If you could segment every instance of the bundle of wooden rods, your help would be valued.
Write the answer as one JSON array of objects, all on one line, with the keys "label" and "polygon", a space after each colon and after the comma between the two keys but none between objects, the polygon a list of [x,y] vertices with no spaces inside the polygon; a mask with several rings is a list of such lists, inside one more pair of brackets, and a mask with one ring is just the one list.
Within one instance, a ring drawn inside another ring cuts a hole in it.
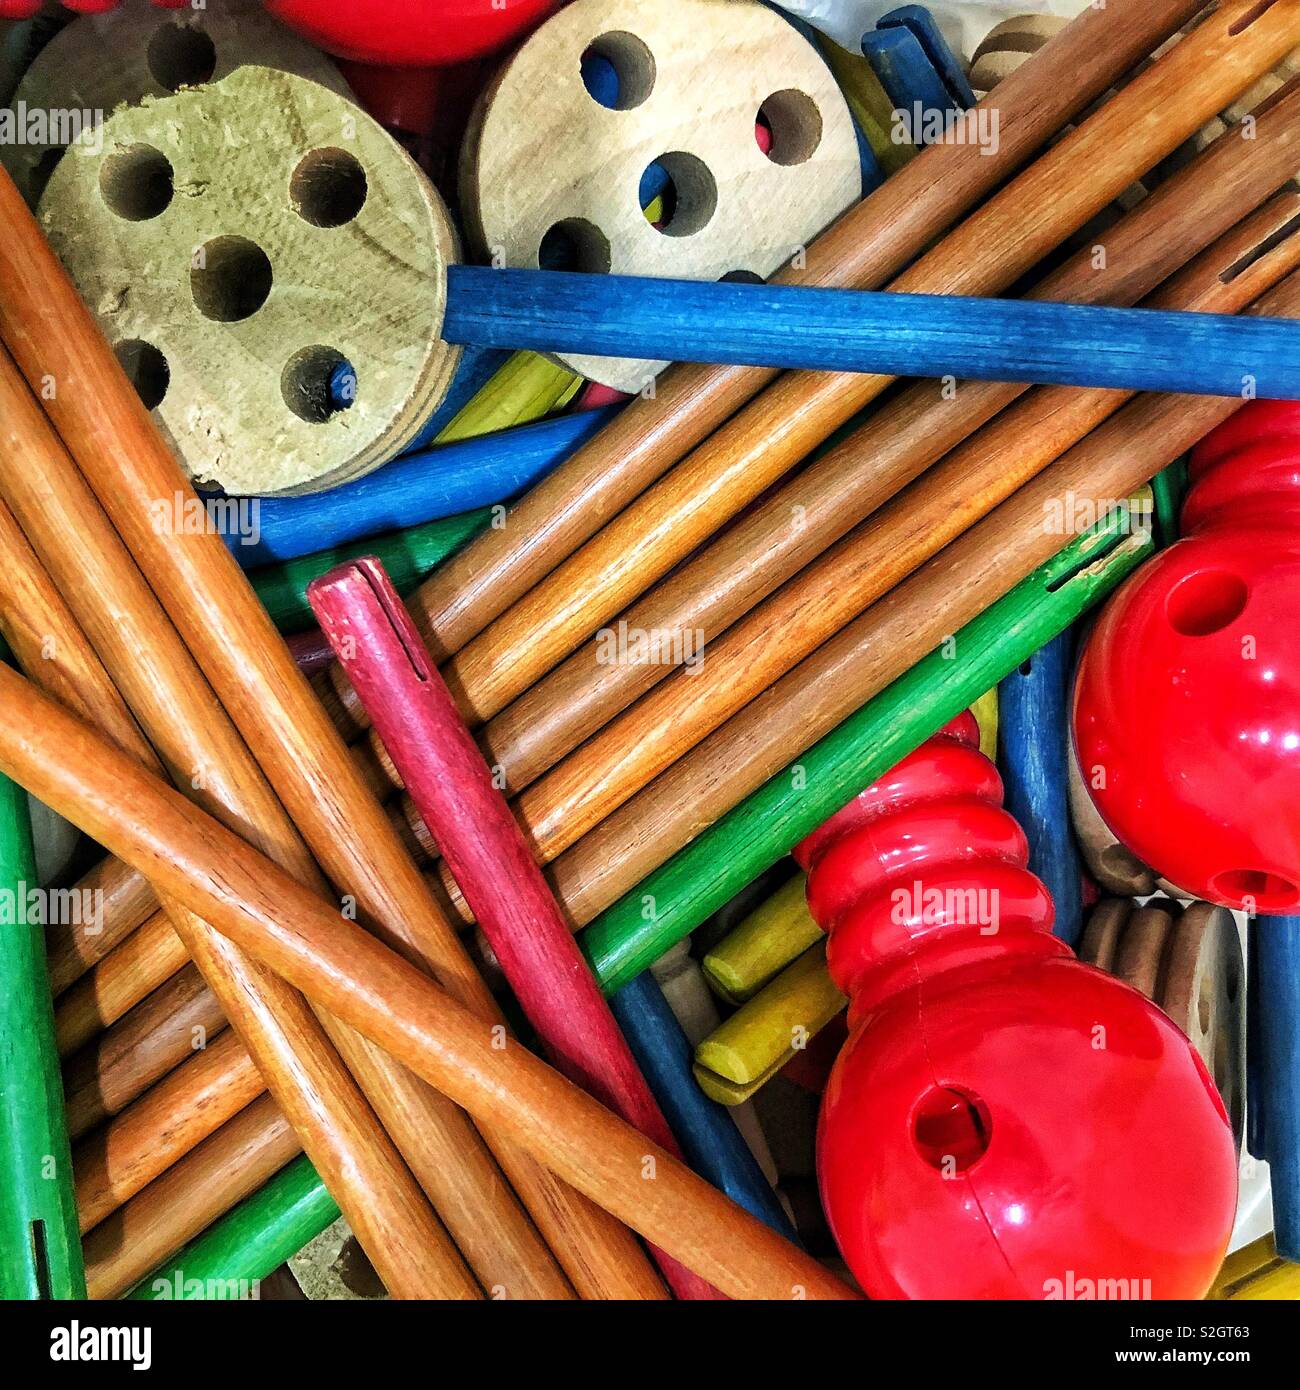
[{"label": "bundle of wooden rods", "polygon": [[[398,782],[337,668],[310,690],[218,537],[159,535],[153,504],[191,492],[7,178],[0,181],[10,234],[0,246],[0,626],[37,691],[6,674],[0,764],[116,853],[78,886],[104,892],[102,933],[54,932],[49,944],[90,1289],[118,1295],[305,1147],[393,1293],[448,1297],[663,1297],[663,1286],[624,1222],[723,1292],[744,1297],[843,1293],[825,1273],[660,1153],[652,1200],[620,1165],[649,1144],[514,1046],[491,1050],[502,1017],[455,932],[449,904],[471,919],[448,873],[421,876],[410,853],[434,848],[409,802],[379,803]],[[424,585],[408,605],[464,716],[513,797],[514,812],[572,927],[588,924],[692,838],[1070,539],[1043,521],[1065,494],[1104,510],[1193,443],[1236,402],[984,383],[917,383],[869,407],[892,383],[882,378],[677,366]],[[1001,118],[995,153],[954,141],[930,147],[814,243],[787,282],[955,293],[1007,290],[1300,42],[1300,0],[1228,0],[1127,84],[1124,76],[1202,8],[1185,0],[1126,0],[1086,11],[988,98]],[[1279,192],[1300,165],[1300,90],[1289,86],[1115,224],[1036,281],[1031,296],[1089,303],[1290,315],[1300,309],[1300,196]],[[606,660],[610,621],[632,632],[691,635],[703,665]],[[1120,90],[1031,163],[1033,156],[1117,83]]]}]

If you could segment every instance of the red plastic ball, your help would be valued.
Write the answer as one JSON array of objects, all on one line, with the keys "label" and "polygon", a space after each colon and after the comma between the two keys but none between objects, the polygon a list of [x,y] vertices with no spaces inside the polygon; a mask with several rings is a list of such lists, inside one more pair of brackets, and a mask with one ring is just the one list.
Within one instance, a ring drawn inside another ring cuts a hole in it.
[{"label": "red plastic ball", "polygon": [[1074,730],[1083,777],[1104,820],[1123,843],[1177,887],[1220,904],[1268,913],[1300,911],[1300,594],[1300,406],[1262,401],[1248,406],[1205,440],[1192,458],[1193,487],[1183,513],[1189,535],[1150,561],[1114,596],[1096,624],[1081,659],[1075,691]]},{"label": "red plastic ball", "polygon": [[456,63],[492,54],[522,36],[557,6],[560,0],[351,0],[345,4],[324,5],[318,0],[266,0],[266,9],[302,35],[334,55],[359,61],[394,66],[432,67]]}]

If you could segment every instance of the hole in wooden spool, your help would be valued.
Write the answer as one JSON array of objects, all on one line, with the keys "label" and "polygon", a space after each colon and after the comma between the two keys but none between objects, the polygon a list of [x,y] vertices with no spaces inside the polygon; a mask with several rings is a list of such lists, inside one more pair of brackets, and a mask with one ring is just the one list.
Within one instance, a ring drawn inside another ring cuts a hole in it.
[{"label": "hole in wooden spool", "polygon": [[786,89],[769,96],[760,106],[757,116],[757,125],[771,131],[771,146],[765,151],[767,158],[778,165],[791,166],[806,162],[815,152],[821,141],[823,128],[820,111],[811,97],[797,89]]},{"label": "hole in wooden spool", "polygon": [[191,289],[196,306],[205,317],[219,322],[235,322],[251,317],[266,301],[272,288],[273,276],[271,262],[261,247],[246,238],[226,234],[209,241],[196,254],[191,269]]},{"label": "hole in wooden spool", "polygon": [[562,270],[601,274],[609,272],[611,265],[611,252],[608,240],[594,224],[582,218],[570,218],[554,224],[541,239],[538,254],[538,267],[548,270]]},{"label": "hole in wooden spool", "polygon": [[663,204],[661,218],[654,223],[657,230],[668,236],[689,236],[702,230],[712,218],[717,208],[718,194],[716,182],[707,165],[694,155],[678,151],[662,154],[655,162],[668,177],[659,195]]},{"label": "hole in wooden spool", "polygon": [[107,156],[101,163],[98,182],[101,195],[109,209],[124,220],[143,221],[159,216],[170,204],[173,194],[173,169],[167,158],[157,149],[146,144],[135,144]]},{"label": "hole in wooden spool", "polygon": [[290,195],[294,208],[303,219],[314,226],[328,228],[342,226],[355,218],[365,204],[368,192],[367,176],[360,162],[349,152],[336,148],[324,148],[311,151],[297,164],[290,181]]},{"label": "hole in wooden spool", "polygon": [[1214,876],[1210,885],[1213,897],[1234,907],[1253,907],[1256,911],[1277,912],[1294,909],[1300,902],[1300,889],[1289,879],[1263,870],[1248,869],[1223,872]]},{"label": "hole in wooden spool", "polygon": [[656,65],[650,50],[642,40],[627,32],[617,31],[599,36],[583,53],[579,64],[584,87],[593,100],[607,109],[630,110],[645,102],[653,90],[656,74]]},{"label": "hole in wooden spool", "polygon": [[727,271],[719,277],[720,282],[729,283],[761,284],[765,283],[764,278],[755,272],[743,269]]},{"label": "hole in wooden spool", "polygon": [[314,345],[303,349],[293,355],[284,368],[281,380],[282,396],[288,408],[301,419],[312,424],[326,423],[337,414],[353,406],[356,398],[356,372],[342,353],[328,346]]},{"label": "hole in wooden spool", "polygon": [[983,1101],[968,1092],[949,1086],[933,1086],[922,1098],[913,1116],[913,1142],[920,1156],[933,1167],[947,1175],[963,1172],[972,1166],[987,1151],[991,1138],[991,1121]]},{"label": "hole in wooden spool", "polygon": [[1169,621],[1176,631],[1187,636],[1208,636],[1229,626],[1244,610],[1248,596],[1247,585],[1237,576],[1225,570],[1210,570],[1190,575],[1177,584],[1166,599],[1166,613]]},{"label": "hole in wooden spool", "polygon": [[146,59],[150,73],[158,84],[171,92],[205,83],[212,78],[216,65],[216,51],[212,39],[200,29],[191,25],[172,22],[161,25],[154,34],[148,45]]},{"label": "hole in wooden spool", "polygon": [[164,354],[153,344],[138,338],[120,342],[114,350],[118,360],[146,408],[151,410],[160,405],[165,396],[170,383],[170,367]]}]

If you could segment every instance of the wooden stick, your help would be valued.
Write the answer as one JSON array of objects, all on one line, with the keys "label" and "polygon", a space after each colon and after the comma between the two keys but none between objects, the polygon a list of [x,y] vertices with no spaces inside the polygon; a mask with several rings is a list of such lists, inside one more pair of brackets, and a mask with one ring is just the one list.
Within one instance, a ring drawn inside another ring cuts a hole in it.
[{"label": "wooden stick", "polygon": [[[776,277],[779,283],[871,287],[882,285],[1173,33],[1200,8],[1196,0],[1133,0],[1090,9],[998,89],[999,147],[990,155],[970,144],[947,142],[929,147],[809,246],[802,269],[790,268]],[[423,635],[439,660],[459,650],[777,376],[772,370],[681,366],[660,375],[653,399],[632,401],[614,423],[514,507],[506,531],[486,535],[422,589],[412,608]]]},{"label": "wooden stick", "polygon": [[[681,1153],[600,991],[593,980],[507,806],[453,704],[383,568],[376,560],[364,560],[330,571],[308,588],[314,612],[397,762],[427,823],[433,828],[456,880],[481,916],[481,925],[515,994],[557,1069],[676,1157]],[[715,1291],[657,1251],[661,1271],[678,1297],[695,1299],[716,1297]]]},{"label": "wooden stick", "polygon": [[[692,634],[708,643],[889,497],[1028,388],[1018,384],[963,384],[954,392],[922,382],[875,413],[866,425],[797,475],[623,614],[629,632]],[[1067,297],[1086,302],[1135,303],[1290,178],[1300,156],[1300,90],[1259,118],[1257,142],[1224,137],[1106,234],[1104,270],[1098,271],[1092,248],[1085,248],[1034,289],[1035,297]],[[501,768],[512,790],[520,791],[672,670],[671,663],[608,659],[605,639],[588,643],[490,722],[482,736],[490,761]]]},{"label": "wooden stick", "polygon": [[488,1118],[571,1183],[728,1295],[739,1298],[851,1297],[842,1283],[520,1046],[496,1047],[483,1018],[457,1002],[410,964],[320,900],[233,833],[109,744],[15,673],[0,668],[0,767],[110,850],[148,873],[163,893],[181,900],[318,1002],[479,1116]]},{"label": "wooden stick", "polygon": [[[785,376],[497,620],[449,660],[443,673],[463,710],[477,720],[490,718],[687,554],[886,388],[889,377],[818,375]],[[970,294],[998,292],[1029,270],[1068,233],[1108,204],[1137,175],[1166,154],[1300,39],[1300,11],[1288,0],[1261,13],[1251,0],[1229,0],[1186,37],[890,284],[895,291]],[[1021,69],[1028,72],[1050,50],[1046,48]]]},{"label": "wooden stick", "polygon": [[[161,536],[154,524],[158,499],[200,505],[112,352],[7,176],[0,176],[0,210],[10,231],[0,247],[0,334],[30,384],[51,377],[61,385],[46,410],[164,610],[199,663],[250,752],[271,778],[280,799],[334,883],[352,895],[366,924],[408,952],[493,1026],[501,1015],[459,941],[220,537],[213,534]],[[633,1236],[510,1144],[487,1137],[507,1177],[579,1293],[595,1297],[663,1297],[663,1286]],[[494,1197],[487,1220],[483,1199],[439,1206],[450,1220],[461,1219],[464,1240],[500,1261],[503,1249],[533,1256],[513,1271],[514,1288],[546,1286],[563,1294],[536,1233],[512,1211],[504,1183],[475,1190]],[[403,1136],[426,1184],[458,1183],[474,1161],[481,1179],[490,1167],[467,1132],[461,1136],[468,1155],[450,1165],[413,1146],[430,1132],[411,1125]],[[397,1124],[413,1090],[388,1097]],[[444,1108],[445,1133],[455,1116]]]},{"label": "wooden stick", "polygon": [[1240,396],[1245,377],[1258,381],[1260,394],[1272,399],[1300,399],[1300,351],[1292,325],[1282,321],[997,298],[850,290],[451,265],[445,334],[453,341],[491,340],[547,351],[609,355],[624,348],[629,356],[659,358],[673,350],[681,361],[777,366],[789,370],[1025,382],[1080,387]]},{"label": "wooden stick", "polygon": [[[0,777],[0,891],[9,903],[0,1007],[0,1161],[0,1294],[6,1301],[85,1298],[85,1279],[77,1223],[72,1168],[51,1014],[41,915],[13,910],[39,888],[31,831],[29,801],[22,788]],[[0,644],[0,661],[9,655]]]},{"label": "wooden stick", "polygon": [[[411,1173],[326,1040],[328,1032],[426,1184],[487,1277],[527,1294],[564,1293],[564,1283],[485,1153],[476,1161],[472,1129],[453,1107],[326,1016],[318,1027],[304,1004],[278,981],[243,977],[239,958],[222,944],[230,965],[202,947],[197,962],[247,1044],[285,1115],[303,1133],[304,1141],[384,1278],[418,1296],[478,1297],[479,1290]],[[7,355],[0,356],[0,400],[13,447],[0,456],[0,488],[176,780],[184,778],[201,804],[216,810],[320,893],[325,884],[277,801]],[[226,1104],[201,1106],[184,1134],[193,1144],[233,1112],[241,1074],[233,1069]],[[268,1033],[274,1052],[258,1036],[273,1020],[259,1018],[259,990],[269,985],[269,996],[302,1035]],[[338,1139],[361,1152],[332,1151],[314,1131],[343,1104],[357,1117],[338,1130]],[[138,1188],[177,1155],[176,1145],[147,1147],[131,1181]],[[298,1072],[310,1082],[318,1069],[313,1097],[300,1103],[285,1086]],[[197,1092],[210,1083],[198,1057],[188,1065]],[[119,1136],[137,1123],[128,1112],[111,1124]],[[489,1246],[493,1226],[519,1237]],[[105,1152],[136,1152],[131,1142],[119,1137]],[[152,749],[138,736],[130,751],[151,760]],[[190,952],[195,955],[193,935],[170,912]],[[79,538],[75,550],[63,544],[69,534]]]},{"label": "wooden stick", "polygon": [[190,963],[115,1024],[64,1063],[64,1087],[70,1136],[75,1141],[111,1116],[118,1113],[190,1055],[207,1044],[229,1025],[225,1014],[195,966]]},{"label": "wooden stick", "polygon": [[[1067,538],[1044,523],[1068,494],[1086,503],[1125,497],[1241,404],[1213,399],[1143,396],[1118,412],[815,652],[555,862],[548,873],[560,901],[575,925],[588,921],[689,840],[692,826],[710,823],[906,669],[908,665],[1056,551]],[[1300,276],[1293,276],[1259,302],[1271,312],[1300,313]]]}]

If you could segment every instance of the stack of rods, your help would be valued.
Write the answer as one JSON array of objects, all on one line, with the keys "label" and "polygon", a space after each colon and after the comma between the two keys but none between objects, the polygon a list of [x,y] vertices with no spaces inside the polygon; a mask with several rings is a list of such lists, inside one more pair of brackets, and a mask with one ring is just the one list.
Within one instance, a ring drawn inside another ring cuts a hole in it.
[{"label": "stack of rods", "polygon": [[[151,506],[189,488],[7,178],[0,201],[12,232],[0,246],[0,548],[0,625],[28,679],[0,673],[0,766],[116,854],[81,884],[106,890],[102,936],[51,941],[56,992],[95,972],[112,985],[115,1024],[96,1039],[65,1023],[81,1049],[66,1075],[88,1285],[94,1297],[118,1296],[304,1148],[393,1294],[430,1297],[663,1297],[666,1289],[628,1226],[724,1294],[740,1297],[845,1296],[837,1280],[516,1045],[495,1048],[502,1018],[454,928],[468,913],[446,874],[420,875],[410,849],[433,847],[408,805],[381,806],[393,770],[336,670],[311,692],[219,537],[157,535]],[[679,366],[430,579],[407,604],[489,761],[503,771],[517,817],[573,928],[583,926],[1070,539],[1044,525],[1045,509],[1068,491],[1105,511],[1234,409],[1235,402],[977,383],[912,385],[868,410],[891,383],[882,377]],[[1085,12],[987,98],[1000,114],[995,153],[953,140],[927,149],[813,244],[790,283],[969,294],[1005,291],[1300,42],[1300,0],[1228,0],[1059,142],[1032,158],[1201,8],[1199,0],[1127,0]],[[1300,91],[1288,85],[1260,112],[1249,141],[1234,129],[1029,293],[1043,299],[1292,315],[1300,310],[1300,198],[1281,190],[1298,167]],[[631,630],[702,630],[709,655],[699,673],[601,660],[597,631],[620,615]],[[853,430],[818,461],[802,461],[850,421]]]}]

